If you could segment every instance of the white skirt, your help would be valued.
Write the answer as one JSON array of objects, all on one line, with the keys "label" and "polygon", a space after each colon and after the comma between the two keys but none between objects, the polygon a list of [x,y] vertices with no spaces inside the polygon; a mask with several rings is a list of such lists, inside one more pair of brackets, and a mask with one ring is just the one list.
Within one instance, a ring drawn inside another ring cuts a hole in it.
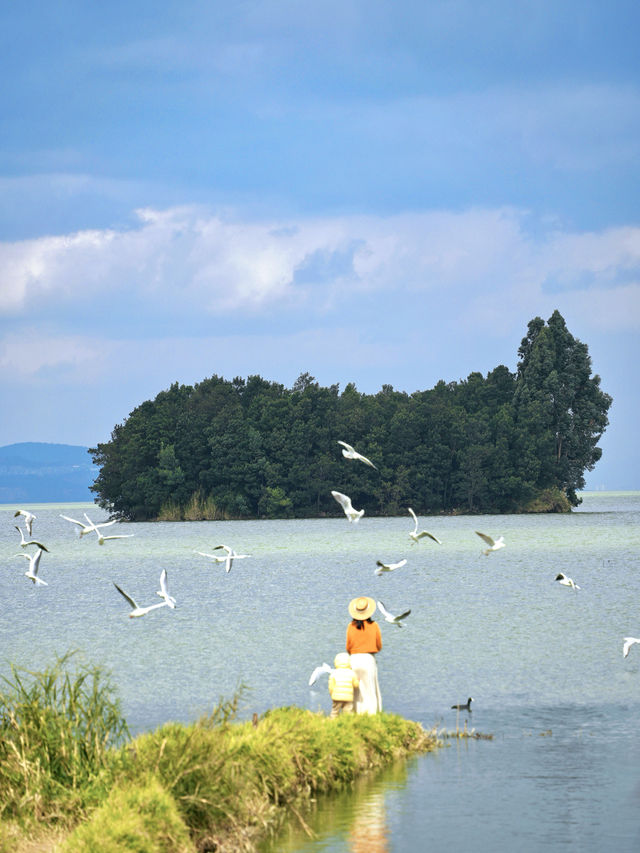
[{"label": "white skirt", "polygon": [[358,653],[350,655],[350,664],[360,683],[358,688],[354,692],[354,712],[358,714],[373,714],[382,710],[382,702],[379,687],[375,655],[367,653]]}]

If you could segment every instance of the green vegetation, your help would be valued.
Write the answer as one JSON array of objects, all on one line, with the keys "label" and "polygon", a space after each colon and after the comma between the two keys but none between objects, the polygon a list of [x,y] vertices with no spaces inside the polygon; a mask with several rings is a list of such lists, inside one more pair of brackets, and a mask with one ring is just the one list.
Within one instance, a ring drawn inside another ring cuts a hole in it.
[{"label": "green vegetation", "polygon": [[[344,492],[369,515],[405,514],[407,505],[424,514],[537,511],[565,511],[579,502],[576,492],[584,486],[584,472],[592,469],[602,453],[596,445],[606,427],[611,398],[599,388],[600,378],[592,375],[587,347],[571,335],[557,310],[546,324],[540,317],[531,321],[520,347],[516,374],[501,364],[485,376],[474,371],[463,382],[438,382],[433,389],[406,394],[386,385],[375,395],[364,395],[349,383],[340,394],[338,386],[320,387],[309,374],[302,374],[290,390],[256,376],[230,381],[214,376],[192,387],[175,384],[135,409],[124,423],[114,427],[110,441],[90,450],[100,471],[93,488],[99,505],[117,517],[130,520],[306,517],[342,514],[329,492],[333,489]],[[374,462],[378,470],[343,460],[337,440],[347,441]]]},{"label": "green vegetation", "polygon": [[271,710],[255,723],[235,721],[240,692],[230,701],[220,701],[212,713],[189,725],[171,723],[131,740],[108,682],[99,668],[83,667],[70,674],[68,654],[42,673],[26,673],[13,668],[6,690],[0,694],[2,737],[0,744],[0,851],[27,849],[26,839],[38,839],[41,849],[55,849],[63,853],[102,851],[248,851],[280,826],[290,813],[304,824],[303,809],[317,793],[337,791],[364,773],[416,752],[435,749],[438,739],[418,724],[387,713],[370,716],[343,715],[335,720],[294,707]]}]

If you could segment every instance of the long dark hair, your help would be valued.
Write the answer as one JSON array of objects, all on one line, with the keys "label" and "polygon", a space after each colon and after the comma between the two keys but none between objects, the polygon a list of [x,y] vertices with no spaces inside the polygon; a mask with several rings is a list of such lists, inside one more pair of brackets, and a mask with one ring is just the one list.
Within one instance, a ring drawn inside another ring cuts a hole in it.
[{"label": "long dark hair", "polygon": [[356,629],[360,630],[364,630],[364,622],[366,621],[368,623],[373,623],[374,620],[370,617],[365,620],[363,620],[353,619],[351,624],[355,624]]}]

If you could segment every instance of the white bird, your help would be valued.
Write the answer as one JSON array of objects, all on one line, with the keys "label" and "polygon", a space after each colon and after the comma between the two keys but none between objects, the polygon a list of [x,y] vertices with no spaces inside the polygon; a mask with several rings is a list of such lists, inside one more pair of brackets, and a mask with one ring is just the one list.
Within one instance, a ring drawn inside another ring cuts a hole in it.
[{"label": "white bird", "polygon": [[223,550],[226,552],[226,556],[222,556],[196,551],[195,553],[209,558],[218,563],[224,563],[226,573],[230,572],[234,560],[246,558],[250,557],[252,555],[240,554],[236,553],[233,549],[226,545],[222,544],[223,545],[214,546],[213,550]]},{"label": "white bird", "polygon": [[418,532],[418,520],[415,513],[411,507],[407,508],[414,521],[414,529],[409,534],[410,537],[415,543],[425,536],[430,538],[438,544],[442,544],[440,540],[432,534],[425,530]]},{"label": "white bird", "polygon": [[25,525],[29,536],[33,535],[32,534],[32,524],[34,519],[35,521],[36,516],[27,510],[19,509],[14,514],[14,518],[20,516],[24,516],[25,520]]},{"label": "white bird", "polygon": [[79,533],[79,537],[86,535],[101,527],[110,526],[116,523],[117,519],[106,522],[95,524],[91,521],[85,513],[85,517],[88,523],[81,522],[60,513],[60,517],[76,525],[80,528]]},{"label": "white bird", "polygon": [[129,618],[141,617],[153,610],[168,606],[166,601],[141,608],[135,601],[135,600],[126,593],[114,582],[114,585],[118,591],[126,600],[132,608],[129,614]]},{"label": "white bird", "polygon": [[105,541],[109,540],[134,537],[134,534],[117,534],[105,536],[99,529],[97,525],[94,529],[98,538],[98,545],[104,545]]},{"label": "white bird", "polygon": [[21,539],[21,547],[25,548],[31,545],[35,545],[36,546],[43,551],[48,552],[48,549],[42,544],[37,541],[33,540],[26,540],[23,533],[22,529],[18,526],[14,525],[16,530],[20,533]]},{"label": "white bird", "polygon": [[156,591],[156,594],[161,597],[170,608],[175,609],[176,605],[176,599],[168,593],[167,574],[166,569],[163,569],[160,576],[160,590]]},{"label": "white bird", "polygon": [[390,564],[386,564],[379,560],[375,562],[378,567],[373,574],[378,575],[378,576],[385,572],[390,572],[395,570],[403,566],[407,563],[406,558],[398,562]]},{"label": "white bird", "polygon": [[397,616],[390,613],[385,607],[381,601],[377,601],[377,605],[384,617],[386,622],[397,625],[397,627],[404,627],[402,624],[402,620],[406,618],[411,612],[410,609]]},{"label": "white bird", "polygon": [[575,584],[573,580],[562,573],[559,573],[554,580],[558,582],[562,585],[573,588],[575,590],[582,589],[576,584]]},{"label": "white bird", "polygon": [[345,442],[339,440],[338,443],[343,446],[342,454],[345,458],[359,460],[371,467],[377,470],[377,467],[369,459],[358,452],[350,445]]},{"label": "white bird", "polygon": [[628,656],[631,646],[635,644],[640,643],[640,639],[632,637],[625,637],[623,647],[623,656],[626,657]]},{"label": "white bird", "polygon": [[333,671],[331,666],[325,662],[321,665],[315,668],[310,676],[308,684],[311,686],[315,683],[320,676],[324,674],[329,674]]},{"label": "white bird", "polygon": [[39,563],[43,552],[40,548],[32,555],[21,553],[13,556],[18,556],[26,558],[29,560],[29,567],[25,575],[28,578],[36,585],[49,585],[44,581],[38,577]]},{"label": "white bird", "polygon": [[353,508],[351,500],[349,497],[339,492],[331,490],[331,494],[334,498],[341,506],[349,522],[357,523],[364,514],[364,509],[358,511]]},{"label": "white bird", "polygon": [[505,547],[504,537],[500,536],[496,541],[491,537],[485,534],[478,531],[475,531],[478,536],[486,542],[489,547],[481,552],[485,555],[488,555],[491,551],[496,551],[504,547]]}]

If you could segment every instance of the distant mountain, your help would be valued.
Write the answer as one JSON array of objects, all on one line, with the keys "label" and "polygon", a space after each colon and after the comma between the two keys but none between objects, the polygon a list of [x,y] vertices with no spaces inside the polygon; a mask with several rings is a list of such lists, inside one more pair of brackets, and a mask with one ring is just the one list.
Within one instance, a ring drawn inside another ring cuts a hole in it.
[{"label": "distant mountain", "polygon": [[0,447],[0,503],[59,502],[93,501],[95,496],[89,489],[100,470],[94,465],[87,447],[72,445],[48,443],[24,442]]}]

